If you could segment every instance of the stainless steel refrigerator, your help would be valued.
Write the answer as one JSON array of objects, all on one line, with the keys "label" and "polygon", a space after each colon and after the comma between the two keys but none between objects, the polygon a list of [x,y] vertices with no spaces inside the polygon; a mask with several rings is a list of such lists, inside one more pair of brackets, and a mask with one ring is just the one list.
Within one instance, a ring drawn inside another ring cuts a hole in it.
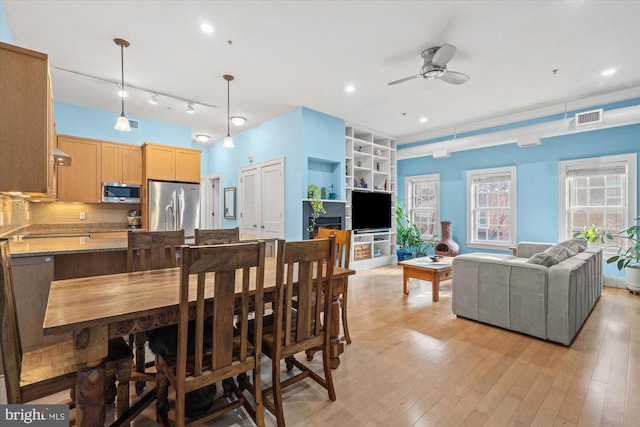
[{"label": "stainless steel refrigerator", "polygon": [[184,229],[185,235],[185,239],[194,239],[194,229],[199,228],[200,222],[200,185],[196,184],[155,181],[148,181],[149,203],[148,205],[149,209],[148,215],[149,231],[168,231]]}]

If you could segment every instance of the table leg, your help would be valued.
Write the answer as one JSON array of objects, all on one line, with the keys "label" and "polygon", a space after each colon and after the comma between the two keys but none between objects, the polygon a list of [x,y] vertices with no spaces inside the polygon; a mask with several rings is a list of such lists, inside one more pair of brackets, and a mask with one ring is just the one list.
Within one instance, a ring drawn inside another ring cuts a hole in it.
[{"label": "table leg", "polygon": [[407,269],[403,268],[403,290],[405,295],[409,295],[409,288],[408,286],[409,276],[407,272]]},{"label": "table leg", "polygon": [[334,285],[334,291],[332,296],[331,313],[330,342],[331,340],[330,353],[330,363],[332,369],[336,369],[340,364],[340,356],[344,351],[344,343],[340,336],[340,305],[339,298],[342,292],[340,289],[345,289],[342,283],[339,289]]},{"label": "table leg", "polygon": [[76,393],[76,425],[83,427],[88,427],[103,426],[105,422],[106,410],[104,397],[105,379],[105,368],[102,362],[95,366],[89,366],[89,364],[81,364],[77,366]]},{"label": "table leg", "polygon": [[439,284],[440,280],[438,271],[433,273],[432,286],[432,301],[434,302],[438,302],[439,300]]}]

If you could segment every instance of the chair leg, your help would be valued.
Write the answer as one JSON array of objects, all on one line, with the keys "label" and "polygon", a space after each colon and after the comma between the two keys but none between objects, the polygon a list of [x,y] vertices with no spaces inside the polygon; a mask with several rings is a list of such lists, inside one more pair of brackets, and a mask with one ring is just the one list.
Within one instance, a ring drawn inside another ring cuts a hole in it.
[{"label": "chair leg", "polygon": [[168,379],[164,374],[158,366],[158,370],[156,374],[156,422],[164,426],[169,426],[168,414],[170,405],[169,406],[168,393]]},{"label": "chair leg", "polygon": [[332,402],[336,400],[336,395],[332,378],[332,372],[330,356],[330,345],[325,345],[322,350],[323,364],[325,380],[327,388],[329,398]]},{"label": "chair leg", "polygon": [[281,373],[280,368],[281,361],[272,360],[272,396],[274,405],[275,415],[277,422],[277,427],[285,427],[285,423],[282,400],[282,389],[281,385],[280,378]]},{"label": "chair leg", "polygon": [[348,280],[345,279],[344,287],[344,291],[342,296],[340,300],[342,321],[344,333],[344,338],[348,345],[352,342],[350,335],[348,325],[347,308],[348,286]]},{"label": "chair leg", "polygon": [[129,408],[129,385],[131,374],[131,365],[130,360],[126,360],[119,363],[116,376],[118,383],[117,388],[117,392],[116,413],[119,419]]}]

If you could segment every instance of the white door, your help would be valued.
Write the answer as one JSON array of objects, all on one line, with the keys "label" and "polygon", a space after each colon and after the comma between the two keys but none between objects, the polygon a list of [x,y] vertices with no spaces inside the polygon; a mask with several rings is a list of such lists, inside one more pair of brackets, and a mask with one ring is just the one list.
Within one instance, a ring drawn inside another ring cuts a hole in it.
[{"label": "white door", "polygon": [[260,216],[260,206],[259,167],[253,167],[251,168],[240,170],[239,188],[240,212],[239,226],[241,232],[255,235],[259,234]]},{"label": "white door", "polygon": [[201,221],[200,228],[204,229],[221,228],[222,224],[221,197],[222,197],[221,184],[221,174],[217,174],[207,177],[203,177],[201,181]]},{"label": "white door", "polygon": [[239,173],[240,227],[240,232],[268,237],[285,238],[285,226],[284,222],[285,214],[285,205],[284,194],[285,190],[284,175],[284,158],[272,160],[240,169]]}]

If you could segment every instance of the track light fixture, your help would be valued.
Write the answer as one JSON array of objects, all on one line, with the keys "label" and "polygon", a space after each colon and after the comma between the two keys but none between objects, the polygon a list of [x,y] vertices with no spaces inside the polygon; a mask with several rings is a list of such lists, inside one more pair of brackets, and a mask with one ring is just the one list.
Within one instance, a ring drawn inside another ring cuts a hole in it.
[{"label": "track light fixture", "polygon": [[158,97],[156,93],[153,93],[149,99],[149,101],[148,102],[153,105],[157,105],[158,103]]},{"label": "track light fixture", "polygon": [[[124,107],[124,95],[121,98],[121,114],[118,118],[114,127],[117,130],[123,132],[128,132],[131,130],[128,118],[125,116]],[[120,46],[121,54],[121,90],[125,93],[124,78],[124,67],[123,52],[124,48],[129,46],[131,44],[129,42],[123,39],[116,38],[114,41],[116,45]]]},{"label": "track light fixture", "polygon": [[233,140],[230,134],[229,126],[230,120],[229,106],[230,92],[230,81],[235,78],[231,75],[223,75],[223,77],[227,82],[227,134],[224,139],[223,148],[234,148]]},{"label": "track light fixture", "polygon": [[188,102],[186,110],[188,114],[193,114],[195,113],[195,109],[192,102]]}]

